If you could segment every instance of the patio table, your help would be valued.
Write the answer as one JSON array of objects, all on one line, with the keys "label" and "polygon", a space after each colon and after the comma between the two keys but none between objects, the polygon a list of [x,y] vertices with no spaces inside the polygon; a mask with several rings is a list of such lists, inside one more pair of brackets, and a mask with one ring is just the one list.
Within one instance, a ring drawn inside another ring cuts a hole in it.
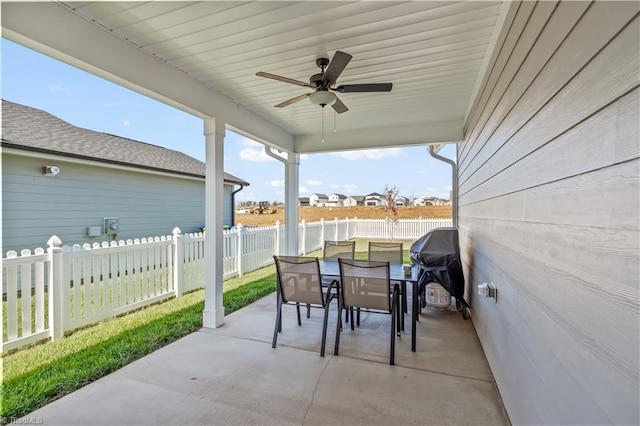
[{"label": "patio table", "polygon": [[[419,310],[418,303],[418,290],[419,268],[417,265],[411,265],[411,275],[405,275],[404,268],[404,264],[390,263],[389,273],[391,281],[398,281],[402,282],[403,302],[403,311],[406,311],[406,283],[410,282],[412,286],[412,351],[416,352],[416,324]],[[320,272],[323,278],[332,279],[340,279],[339,261],[325,260],[319,260]]]}]

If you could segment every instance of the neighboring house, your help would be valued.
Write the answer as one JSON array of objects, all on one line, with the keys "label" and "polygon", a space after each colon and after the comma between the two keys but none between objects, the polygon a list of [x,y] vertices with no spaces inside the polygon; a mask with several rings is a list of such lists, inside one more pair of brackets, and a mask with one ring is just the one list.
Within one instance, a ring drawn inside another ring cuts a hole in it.
[{"label": "neighboring house", "polygon": [[318,193],[313,193],[309,198],[309,205],[312,206],[323,206],[327,205],[328,201],[328,196],[324,194]]},{"label": "neighboring house", "polygon": [[372,193],[365,196],[364,203],[365,206],[381,206],[385,204],[384,201],[384,196],[378,193]]},{"label": "neighboring house", "polygon": [[414,206],[440,206],[449,205],[451,201],[447,200],[441,199],[437,197],[422,197],[415,199],[413,203]]},{"label": "neighboring house", "polygon": [[310,201],[309,197],[300,197],[299,200],[299,206],[308,206],[310,205]]},{"label": "neighboring house", "polygon": [[409,198],[404,196],[398,196],[395,200],[395,202],[396,206],[401,207],[401,206],[403,207],[409,205]]},{"label": "neighboring house", "polygon": [[360,206],[364,205],[364,196],[349,196],[343,201],[344,206],[348,206],[351,207],[356,206]]},{"label": "neighboring house", "polygon": [[[180,152],[125,138],[76,127],[44,111],[2,100],[2,252],[27,248],[44,247],[51,236],[56,234],[65,244],[102,242],[117,239],[129,239],[170,234],[177,225],[184,233],[198,231],[205,225],[205,164]],[[223,224],[233,226],[234,194],[249,184],[225,172]],[[105,234],[105,219],[115,220],[117,229],[111,234]]]},{"label": "neighboring house", "polygon": [[338,194],[334,193],[334,194],[330,195],[328,199],[328,206],[342,206],[344,205],[344,201],[347,197],[346,196],[342,194]]}]

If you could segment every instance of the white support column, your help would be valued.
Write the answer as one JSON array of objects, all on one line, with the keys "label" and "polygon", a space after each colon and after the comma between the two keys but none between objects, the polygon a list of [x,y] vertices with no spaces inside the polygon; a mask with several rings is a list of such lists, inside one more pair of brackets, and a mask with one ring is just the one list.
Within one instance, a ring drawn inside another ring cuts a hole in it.
[{"label": "white support column", "polygon": [[298,223],[299,201],[299,167],[300,157],[298,153],[287,152],[287,160],[285,164],[285,240],[286,254],[289,255],[297,256],[299,252],[298,243],[298,233],[299,227]]},{"label": "white support column", "polygon": [[286,154],[286,159],[282,156],[274,153],[269,146],[265,146],[265,153],[275,159],[285,164],[285,247],[284,254],[296,256],[299,254],[298,243],[298,232],[299,188],[299,166],[300,158],[299,154],[287,151]]},{"label": "white support column", "polygon": [[224,311],[222,295],[223,291],[223,191],[224,180],[223,167],[225,123],[214,118],[204,119],[204,132],[206,143],[205,224],[206,228],[205,247],[205,305],[203,313],[203,327],[214,328],[221,326],[224,322]]}]

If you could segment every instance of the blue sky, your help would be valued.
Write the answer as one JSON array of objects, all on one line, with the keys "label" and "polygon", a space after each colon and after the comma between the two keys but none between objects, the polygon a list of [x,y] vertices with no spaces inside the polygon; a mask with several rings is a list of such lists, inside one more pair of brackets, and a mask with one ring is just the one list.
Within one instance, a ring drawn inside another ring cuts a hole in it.
[{"label": "blue sky", "polygon": [[[46,111],[76,126],[129,138],[179,151],[203,161],[205,152],[202,120],[191,115],[9,41],[2,38],[1,50],[1,93],[3,99]],[[386,186],[398,188],[400,194],[408,197],[435,196],[448,199],[451,186],[451,166],[430,157],[425,146],[306,155],[302,155],[300,169],[300,196],[308,196],[315,192],[328,194],[363,195],[373,192],[382,192]],[[267,156],[262,145],[228,130],[225,139],[225,171],[251,184],[236,195],[237,201],[252,200],[284,201],[284,169],[282,164]],[[455,160],[455,145],[448,145],[439,154]]]}]

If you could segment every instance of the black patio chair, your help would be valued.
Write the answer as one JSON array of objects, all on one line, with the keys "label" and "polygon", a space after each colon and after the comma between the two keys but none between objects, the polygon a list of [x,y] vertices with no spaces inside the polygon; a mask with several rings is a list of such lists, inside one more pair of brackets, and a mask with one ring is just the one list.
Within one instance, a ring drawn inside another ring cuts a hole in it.
[{"label": "black patio chair", "polygon": [[272,347],[276,347],[278,334],[282,329],[282,304],[296,305],[298,325],[301,326],[300,304],[307,304],[307,306],[324,309],[324,317],[320,355],[324,357],[325,351],[329,306],[332,299],[338,297],[337,281],[332,281],[325,290],[322,285],[318,258],[291,256],[274,256],[277,274],[277,310]]},{"label": "black patio chair", "polygon": [[[400,319],[399,292],[399,284],[392,285],[390,279],[389,262],[339,259],[340,271],[340,296],[338,300],[339,313],[345,308],[351,313],[351,330],[355,330],[353,316],[353,308],[372,313],[389,314],[391,318],[390,331],[390,365],[395,365],[395,341],[396,335],[400,335],[400,330],[398,326]],[[334,355],[338,355],[339,351],[340,335],[342,328],[341,315],[338,315],[335,344]]]}]

